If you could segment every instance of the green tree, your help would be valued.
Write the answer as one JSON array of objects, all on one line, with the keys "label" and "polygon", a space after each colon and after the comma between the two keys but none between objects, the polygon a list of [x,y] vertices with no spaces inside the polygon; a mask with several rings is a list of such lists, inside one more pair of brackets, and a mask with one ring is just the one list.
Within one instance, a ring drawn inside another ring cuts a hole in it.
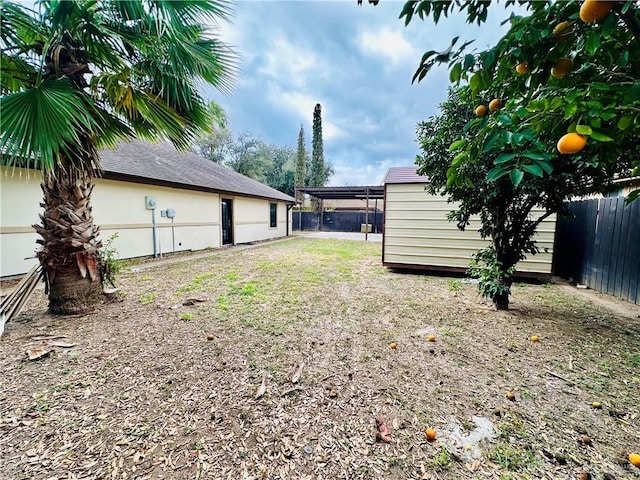
[{"label": "green tree", "polygon": [[[307,155],[306,151],[303,126],[301,124],[298,136],[295,170],[295,178],[294,183],[295,187],[304,187],[306,184],[305,180],[306,174],[306,163]],[[297,195],[296,202],[302,203],[304,199],[304,195],[300,193]]]},{"label": "green tree", "polygon": [[[563,214],[567,213],[564,201],[568,198],[606,190],[615,174],[629,171],[629,162],[622,159],[618,162],[595,166],[588,162],[575,162],[573,156],[556,154],[553,158],[553,174],[534,175],[516,185],[508,175],[497,177],[490,174],[495,167],[515,155],[540,157],[535,149],[544,149],[544,136],[525,129],[516,131],[501,129],[501,135],[522,135],[517,147],[507,143],[498,151],[489,150],[472,161],[465,161],[464,145],[476,141],[477,129],[468,123],[474,114],[473,94],[467,86],[450,91],[447,101],[440,105],[440,115],[418,124],[417,137],[423,152],[416,160],[419,173],[429,176],[427,193],[445,195],[456,206],[448,216],[462,231],[468,226],[472,217],[477,215],[481,219],[480,236],[490,240],[489,246],[476,254],[469,273],[480,278],[479,288],[482,294],[492,299],[498,309],[507,309],[514,269],[517,262],[539,252],[534,237],[538,225],[546,218],[555,213]],[[452,181],[451,168],[456,170],[456,180],[463,177],[465,181]],[[459,139],[451,145],[451,138]]]},{"label": "green tree", "polygon": [[[528,16],[511,16],[511,29],[493,48],[477,53],[468,51],[469,41],[455,49],[458,38],[453,39],[449,48],[442,52],[432,51],[424,53],[413,79],[419,81],[436,65],[444,64],[449,67],[450,81],[456,84],[467,83],[479,103],[499,98],[504,107],[496,114],[478,118],[467,127],[477,129],[474,141],[467,143],[463,150],[469,154],[464,161],[473,161],[481,155],[502,151],[505,144],[522,148],[518,142],[522,137],[506,137],[500,130],[533,130],[542,143],[528,145],[528,155],[517,154],[508,159],[503,156],[490,172],[491,177],[509,176],[515,186],[536,176],[554,174],[553,159],[557,156],[556,143],[567,133],[577,133],[586,139],[586,148],[572,158],[574,162],[589,162],[596,167],[630,157],[635,174],[640,174],[640,156],[637,149],[640,131],[640,6],[637,1],[604,2],[562,1],[519,2],[531,12]],[[486,21],[489,3],[480,1],[458,2],[432,2],[428,0],[412,0],[405,3],[401,16],[407,25],[416,14],[421,18],[431,17],[435,23],[457,10],[465,13],[469,23]],[[599,20],[587,21],[590,9],[598,9],[605,5]],[[457,177],[456,168],[449,172],[450,181],[465,181]],[[640,192],[635,192],[629,200],[636,198]],[[506,5],[514,4],[514,0],[507,0]]]},{"label": "green tree", "polygon": [[[435,65],[447,64],[451,83],[469,85],[461,95],[471,103],[486,105],[492,98],[495,110],[470,121],[457,124],[446,139],[439,135],[439,125],[450,123],[443,119],[420,126],[418,133],[426,153],[418,161],[422,171],[431,175],[433,156],[427,151],[438,138],[449,143],[451,152],[439,183],[450,198],[460,200],[460,208],[450,215],[463,227],[468,214],[478,213],[482,221],[481,234],[493,240],[490,249],[478,253],[473,272],[482,276],[481,291],[493,299],[497,308],[507,308],[512,269],[518,259],[536,250],[532,240],[537,220],[525,216],[536,203],[547,213],[563,213],[563,201],[577,195],[602,192],[615,176],[640,173],[640,19],[637,2],[520,2],[528,11],[528,15],[509,17],[510,30],[494,47],[481,52],[469,51],[469,41],[458,47],[458,37],[454,38],[446,50],[425,52],[412,80],[421,81]],[[443,2],[412,0],[405,3],[400,16],[408,24],[416,15],[423,19],[430,18],[436,23],[457,11],[465,15],[468,23],[484,23],[490,3],[481,1]],[[569,154],[562,145],[558,151],[556,144],[568,133],[587,145]],[[599,18],[588,18],[592,8],[603,9]]]},{"label": "green tree", "polygon": [[272,148],[259,138],[246,131],[239,134],[230,146],[227,157],[223,164],[241,174],[266,184],[268,173],[273,167],[272,160]]},{"label": "green tree", "polygon": [[[311,163],[310,168],[309,181],[308,185],[312,187],[323,187],[328,179],[326,175],[326,167],[324,159],[323,148],[322,123],[321,105],[319,103],[315,105],[313,116],[312,147]],[[314,197],[312,199],[312,206],[314,211],[319,212],[321,204],[319,200]]]},{"label": "green tree", "polygon": [[229,129],[227,116],[223,109],[216,103],[211,101],[208,106],[209,114],[212,120],[212,124],[211,131],[202,136],[196,140],[192,148],[193,152],[216,163],[223,164],[229,153],[233,145],[233,137]]},{"label": "green tree", "polygon": [[179,2],[145,1],[52,1],[40,1],[38,12],[11,2],[1,3],[0,108],[2,112],[0,142],[4,165],[38,168],[43,171],[44,210],[41,216],[42,224],[34,226],[41,236],[38,258],[45,271],[49,290],[49,308],[52,313],[68,314],[84,311],[101,301],[100,242],[89,204],[94,178],[100,171],[98,148],[116,145],[118,140],[136,135],[153,140],[168,138],[179,149],[187,149],[199,133],[211,126],[206,103],[196,88],[203,81],[228,92],[235,70],[235,55],[227,46],[208,32],[205,26],[229,17],[231,11],[227,1],[183,1]]},{"label": "green tree", "polygon": [[291,196],[295,195],[294,187],[295,171],[296,153],[292,147],[272,145],[270,147],[271,152],[272,166],[267,175],[266,180],[266,184],[273,188]]}]

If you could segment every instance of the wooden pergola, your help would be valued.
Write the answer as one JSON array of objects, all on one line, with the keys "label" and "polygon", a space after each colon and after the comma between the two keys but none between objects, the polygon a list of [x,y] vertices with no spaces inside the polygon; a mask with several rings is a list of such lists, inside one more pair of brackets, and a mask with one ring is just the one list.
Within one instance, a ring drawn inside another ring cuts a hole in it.
[{"label": "wooden pergola", "polygon": [[[330,187],[296,187],[294,197],[297,198],[297,193],[303,193],[317,198],[321,200],[327,199],[336,200],[341,200],[362,199],[366,200],[365,221],[365,240],[368,240],[369,208],[369,200],[372,199],[376,201],[376,209],[378,199],[384,199],[384,185],[377,186],[352,186]],[[322,226],[322,215],[320,222]]]}]

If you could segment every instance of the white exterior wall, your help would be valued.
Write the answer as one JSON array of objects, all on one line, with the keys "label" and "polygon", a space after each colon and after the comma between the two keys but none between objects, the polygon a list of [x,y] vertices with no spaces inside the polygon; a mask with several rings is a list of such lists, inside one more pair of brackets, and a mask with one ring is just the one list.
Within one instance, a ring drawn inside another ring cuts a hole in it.
[{"label": "white exterior wall", "polygon": [[[473,253],[487,245],[488,241],[481,239],[479,234],[480,222],[478,218],[472,218],[471,223],[464,232],[458,229],[455,222],[448,221],[447,214],[455,208],[455,204],[448,204],[445,197],[428,195],[424,190],[425,184],[386,184],[385,226],[383,244],[385,264],[396,264],[441,267],[456,267],[466,269],[469,265]],[[545,220],[539,227],[536,240],[541,252],[516,265],[517,271],[551,274],[552,254],[555,232],[555,215]]]},{"label": "white exterior wall", "polygon": [[[223,196],[223,198],[233,198],[234,243],[244,243],[286,236],[286,229],[287,215],[286,204],[280,202],[242,197],[227,197]],[[270,227],[270,203],[277,203],[277,227],[274,228]]]},{"label": "white exterior wall", "polygon": [[30,270],[32,266],[37,264],[37,260],[33,258],[24,260],[28,257],[34,257],[37,246],[36,241],[39,237],[31,226],[40,222],[39,215],[43,209],[40,207],[43,197],[40,185],[42,177],[38,171],[0,167],[0,276],[5,276],[24,273]]},{"label": "white exterior wall", "polygon": [[95,223],[100,226],[102,241],[106,240],[117,231],[119,237],[112,243],[122,258],[126,258],[153,255],[152,211],[145,208],[145,196],[155,197],[157,205],[155,214],[158,254],[173,252],[172,219],[161,217],[161,210],[172,208],[177,212],[173,222],[173,230],[175,234],[175,251],[196,250],[220,247],[220,203],[218,194],[109,180],[98,179],[92,195],[92,201]]},{"label": "white exterior wall", "polygon": [[[198,250],[220,247],[222,243],[220,194],[110,180],[97,179],[91,200],[95,223],[100,226],[100,237],[103,242],[118,232],[113,244],[121,259],[153,255],[152,212],[145,208],[145,196],[152,196],[156,199],[157,254],[173,252],[175,234],[175,251],[188,250]],[[41,211],[42,193],[40,187],[41,175],[34,171],[0,167],[0,268],[0,277],[26,273],[38,261],[34,259],[24,260],[35,255],[37,235],[31,225],[38,222]],[[278,201],[277,228],[270,228],[270,203],[276,201],[224,195],[223,198],[233,198],[234,243],[244,243],[286,236],[286,204]],[[173,221],[173,236],[171,219],[162,217],[159,211],[174,208],[177,213]]]}]

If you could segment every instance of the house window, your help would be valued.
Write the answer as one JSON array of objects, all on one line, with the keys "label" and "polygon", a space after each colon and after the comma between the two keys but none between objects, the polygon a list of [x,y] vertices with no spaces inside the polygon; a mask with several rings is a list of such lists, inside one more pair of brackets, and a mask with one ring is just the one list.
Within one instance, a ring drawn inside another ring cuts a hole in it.
[{"label": "house window", "polygon": [[272,228],[276,228],[277,226],[277,204],[275,203],[270,203],[270,227]]}]

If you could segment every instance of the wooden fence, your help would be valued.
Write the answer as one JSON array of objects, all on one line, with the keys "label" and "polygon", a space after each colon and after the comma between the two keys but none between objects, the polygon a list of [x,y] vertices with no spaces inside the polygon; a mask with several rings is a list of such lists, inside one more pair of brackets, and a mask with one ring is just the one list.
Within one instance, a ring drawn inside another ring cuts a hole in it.
[{"label": "wooden fence", "polygon": [[640,304],[640,200],[625,206],[624,197],[571,201],[568,205],[575,218],[559,218],[557,226],[553,269],[555,275],[583,284],[595,290],[615,296],[633,303]]}]

